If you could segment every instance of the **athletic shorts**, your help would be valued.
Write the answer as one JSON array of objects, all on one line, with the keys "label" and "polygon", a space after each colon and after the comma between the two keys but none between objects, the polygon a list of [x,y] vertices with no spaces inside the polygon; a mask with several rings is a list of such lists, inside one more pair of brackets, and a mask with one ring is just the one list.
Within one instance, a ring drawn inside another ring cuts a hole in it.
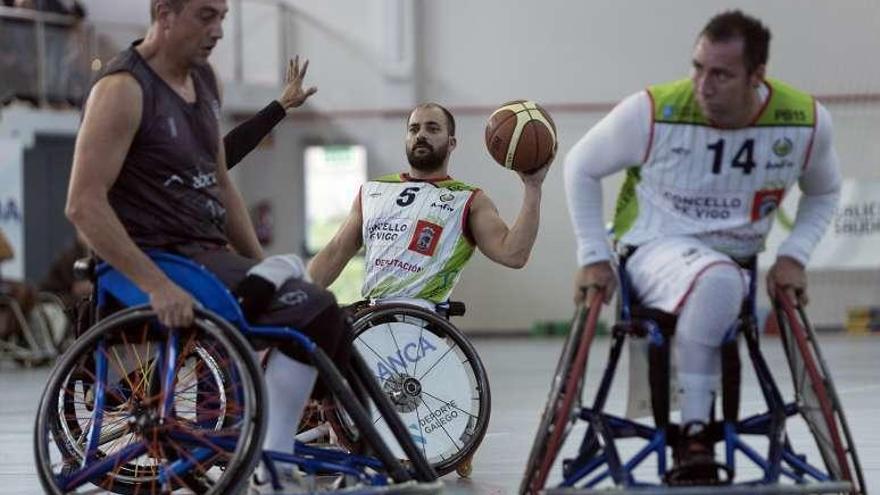
[{"label": "athletic shorts", "polygon": [[[253,323],[257,325],[274,326],[289,326],[307,335],[332,358],[341,355],[346,347],[348,326],[342,322],[346,320],[332,293],[302,279],[288,279],[277,291],[268,309]],[[186,254],[194,261],[203,265],[220,279],[229,289],[234,289],[246,276],[248,270],[258,262],[224,249],[218,250],[207,250]],[[277,347],[285,353],[301,361],[307,361],[305,354],[289,342],[252,342],[258,349],[270,345]],[[332,322],[332,325],[311,325],[319,317],[324,321]],[[339,313],[338,318],[327,318],[327,312]]]},{"label": "athletic shorts", "polygon": [[626,269],[640,305],[661,310],[668,313],[676,314],[680,311],[698,278],[709,267],[721,264],[731,265],[740,271],[744,285],[748,286],[748,274],[734,261],[728,255],[718,252],[695,238],[683,236],[675,236],[655,240],[638,247],[626,262]]}]

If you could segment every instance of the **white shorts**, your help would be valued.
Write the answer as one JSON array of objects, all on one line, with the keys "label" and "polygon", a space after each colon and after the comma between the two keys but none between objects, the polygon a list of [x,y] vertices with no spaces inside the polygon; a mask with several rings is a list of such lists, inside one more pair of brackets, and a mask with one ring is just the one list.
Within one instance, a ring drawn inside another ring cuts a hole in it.
[{"label": "white shorts", "polygon": [[748,284],[748,274],[727,255],[714,250],[695,238],[683,236],[675,236],[655,240],[639,247],[626,263],[626,269],[640,305],[676,314],[680,311],[698,278],[709,267],[720,264],[731,265],[740,271],[746,289]]}]

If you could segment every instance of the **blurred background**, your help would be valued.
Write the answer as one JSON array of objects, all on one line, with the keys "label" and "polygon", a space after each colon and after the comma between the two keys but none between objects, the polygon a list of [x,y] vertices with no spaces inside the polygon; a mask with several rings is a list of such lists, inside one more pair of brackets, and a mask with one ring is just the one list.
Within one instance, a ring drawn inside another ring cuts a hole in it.
[{"label": "blurred background", "polygon": [[[306,83],[319,86],[319,92],[285,121],[232,173],[249,205],[268,253],[294,252],[308,257],[327,240],[349,208],[360,183],[369,177],[405,170],[404,131],[409,108],[422,101],[437,101],[456,115],[459,144],[450,161],[452,176],[484,188],[510,223],[521,205],[522,187],[518,177],[495,164],[485,150],[482,131],[493,108],[510,99],[532,99],[544,105],[555,118],[559,140],[559,156],[545,183],[540,233],[529,264],[519,272],[495,265],[479,254],[473,258],[452,298],[468,303],[468,314],[456,324],[470,334],[515,334],[550,331],[570,315],[572,278],[576,268],[574,240],[563,193],[562,159],[571,146],[620,99],[651,84],[688,76],[695,37],[708,18],[724,9],[739,8],[762,19],[773,33],[768,74],[815,94],[833,116],[836,147],[847,183],[843,204],[811,266],[809,316],[821,330],[880,331],[880,63],[880,4],[875,0],[650,1],[624,0],[549,0],[534,2],[443,0],[230,0],[225,35],[212,56],[224,87],[223,119],[227,131],[279,96],[287,60],[297,53],[311,60]],[[63,214],[73,146],[83,100],[93,76],[118,52],[143,35],[150,19],[148,0],[2,0],[0,14],[0,226],[14,253],[0,264],[0,277],[36,284],[45,279],[55,258],[74,241],[74,233]],[[357,259],[334,289],[344,303],[358,298],[362,261]],[[609,220],[622,175],[604,181],[605,215]],[[771,253],[785,233],[783,217],[768,245]],[[794,212],[793,194],[781,213]]]}]

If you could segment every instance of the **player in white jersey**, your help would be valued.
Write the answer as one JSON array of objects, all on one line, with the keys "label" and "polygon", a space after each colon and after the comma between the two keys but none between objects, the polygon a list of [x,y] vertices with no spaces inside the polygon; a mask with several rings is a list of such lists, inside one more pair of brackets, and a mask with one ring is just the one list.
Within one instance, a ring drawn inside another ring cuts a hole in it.
[{"label": "player in white jersey", "polygon": [[692,78],[648,88],[623,100],[570,150],[565,162],[565,182],[569,208],[577,239],[576,299],[582,297],[580,288],[604,288],[608,301],[617,285],[603,223],[601,178],[628,168],[628,175],[615,213],[615,236],[619,242],[636,248],[626,265],[640,304],[678,314],[675,343],[682,408],[682,425],[692,434],[677,451],[678,466],[708,465],[712,460],[711,448],[698,435],[708,419],[720,374],[720,348],[724,335],[737,318],[748,287],[744,275],[734,259],[750,257],[761,250],[775,210],[788,188],[797,183],[803,193],[792,233],[782,245],[766,279],[771,298],[778,290],[787,290],[802,303],[807,303],[805,265],[813,248],[826,229],[838,201],[841,178],[831,140],[831,122],[827,111],[810,96],[765,76],[770,33],[758,20],[734,10],[714,16],[701,32],[694,47]]},{"label": "player in white jersey", "polygon": [[522,207],[512,227],[507,226],[489,197],[479,189],[451,179],[448,174],[449,157],[456,145],[454,118],[448,110],[434,102],[417,106],[409,116],[406,131],[406,154],[410,165],[409,172],[381,178],[364,185],[346,221],[333,238],[310,262],[308,269],[314,283],[325,288],[336,279],[347,262],[364,246],[366,250],[367,274],[362,293],[365,298],[383,300],[401,298],[437,303],[447,299],[475,246],[492,260],[507,267],[520,268],[526,264],[536,238],[539,222],[541,189],[548,167],[543,167],[531,174],[519,173],[525,187]]}]

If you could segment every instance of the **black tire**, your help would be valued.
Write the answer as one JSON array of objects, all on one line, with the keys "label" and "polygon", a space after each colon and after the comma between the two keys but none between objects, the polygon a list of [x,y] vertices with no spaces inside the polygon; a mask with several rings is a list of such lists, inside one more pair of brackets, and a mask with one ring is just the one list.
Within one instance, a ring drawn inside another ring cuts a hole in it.
[{"label": "black tire", "polygon": [[[104,416],[93,458],[86,463],[93,466],[123,452],[127,447],[143,445],[146,452],[130,459],[118,458],[106,470],[84,476],[85,482],[72,490],[96,491],[95,485],[111,493],[163,493],[183,486],[197,493],[233,493],[242,488],[259,459],[264,431],[266,407],[261,373],[248,343],[238,331],[213,313],[198,309],[192,327],[174,332],[181,337],[176,348],[172,405],[165,418],[158,420],[163,386],[153,363],[141,358],[156,344],[166,344],[171,333],[158,325],[153,312],[146,305],[125,310],[103,321],[84,334],[62,357],[50,376],[41,398],[35,425],[34,452],[38,475],[45,492],[54,494],[65,493],[58,478],[77,472],[85,456],[85,445],[73,444],[69,412],[71,397],[80,397],[79,409],[92,420],[99,409]],[[197,343],[202,346],[204,359],[219,359],[216,368],[225,369],[225,376],[211,375],[213,383],[223,389],[223,394],[205,395],[199,363],[191,364],[195,376],[185,380],[184,367]],[[159,467],[175,462],[195,459],[200,448],[203,458],[164,486],[158,481]],[[95,355],[106,356],[101,362],[117,369],[113,378],[99,379],[95,364]],[[205,438],[210,433],[228,444],[223,449]],[[94,393],[96,382],[106,388],[104,395]],[[98,409],[97,395],[103,396],[104,406]],[[91,429],[79,427],[79,433]]]},{"label": "black tire", "polygon": [[[356,315],[353,330],[354,347],[361,347],[361,353],[368,366],[372,363],[382,363],[386,360],[381,351],[374,349],[365,340],[368,332],[385,330],[391,335],[395,335],[386,324],[408,325],[419,332],[418,342],[442,341],[447,348],[446,353],[427,368],[418,368],[418,360],[412,363],[412,374],[407,367],[404,373],[397,373],[396,365],[391,366],[395,373],[387,374],[373,370],[373,376],[388,394],[404,425],[415,415],[418,419],[409,425],[412,431],[406,430],[408,434],[424,439],[428,427],[436,423],[449,441],[449,448],[436,455],[431,455],[425,446],[427,442],[421,443],[422,454],[437,473],[442,476],[455,470],[457,466],[469,460],[475,453],[486,433],[491,412],[491,394],[487,374],[476,350],[464,334],[445,319],[432,312],[415,306],[400,304],[390,304],[367,308]],[[451,355],[457,356],[470,388],[468,404],[458,408],[458,403],[422,387],[425,378],[441,360]],[[461,414],[467,421],[450,433],[444,426],[443,417],[423,427],[420,410],[425,409],[431,414],[434,403],[450,409],[448,416]],[[353,450],[359,450],[359,435],[344,414],[337,414],[331,423],[342,443]],[[399,375],[417,379],[419,388],[418,397],[409,397],[413,402],[404,405],[394,402],[391,381],[396,383],[406,378],[394,378]],[[389,439],[392,446],[397,446],[391,426],[383,424],[383,438]],[[392,342],[401,357],[404,353],[392,337]],[[409,457],[403,452],[395,450],[402,459]],[[374,421],[380,416],[380,411],[373,411]],[[426,371],[418,377],[411,376]],[[423,349],[432,344],[426,343]]]},{"label": "black tire", "polygon": [[810,429],[827,469],[834,479],[852,483],[853,489],[850,493],[860,495],[865,493],[865,482],[856,449],[830,373],[816,341],[816,336],[801,305],[796,307],[785,293],[774,304],[783,345],[791,371],[800,414]]},{"label": "black tire", "polygon": [[521,495],[534,495],[543,490],[551,467],[575,419],[574,412],[578,405],[584,381],[587,360],[592,340],[595,335],[598,315],[601,308],[602,294],[596,293],[589,307],[578,306],[553,379],[547,401],[529,456],[519,491]]}]

